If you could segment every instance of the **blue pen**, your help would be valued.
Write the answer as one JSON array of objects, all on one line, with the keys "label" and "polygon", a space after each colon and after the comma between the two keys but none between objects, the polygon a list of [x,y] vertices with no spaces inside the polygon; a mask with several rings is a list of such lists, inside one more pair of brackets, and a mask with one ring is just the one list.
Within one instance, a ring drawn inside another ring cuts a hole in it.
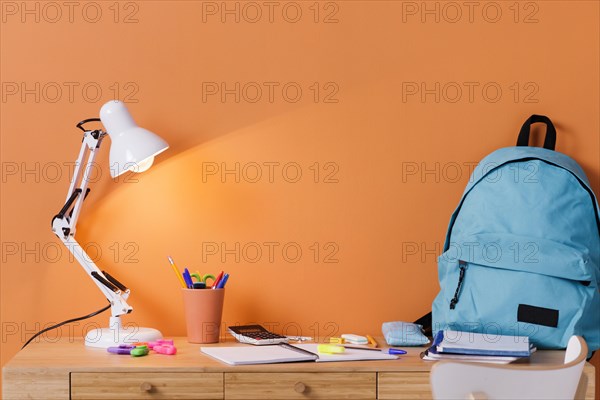
[{"label": "blue pen", "polygon": [[190,274],[188,269],[186,268],[185,267],[183,274],[182,274],[186,285],[188,289],[193,289],[193,282]]},{"label": "blue pen", "polygon": [[382,350],[382,352],[393,355],[401,355],[406,354],[408,353],[404,350],[399,349],[389,348],[390,349],[386,349]]},{"label": "blue pen", "polygon": [[393,355],[401,355],[406,354],[408,353],[404,350],[392,348],[378,348],[368,347],[356,346],[344,344],[340,345],[348,349],[360,350],[371,351],[377,351]]},{"label": "blue pen", "polygon": [[227,272],[223,277],[219,283],[217,287],[217,289],[220,289],[224,288],[224,287],[227,282],[229,278],[229,274]]}]

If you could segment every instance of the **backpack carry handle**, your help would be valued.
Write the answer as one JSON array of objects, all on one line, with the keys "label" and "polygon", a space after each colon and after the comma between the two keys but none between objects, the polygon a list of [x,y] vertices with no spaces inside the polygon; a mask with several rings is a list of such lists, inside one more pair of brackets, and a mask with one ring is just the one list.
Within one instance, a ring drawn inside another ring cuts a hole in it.
[{"label": "backpack carry handle", "polygon": [[529,141],[531,124],[536,123],[542,123],[546,124],[546,134],[543,147],[550,150],[555,150],[556,138],[556,130],[551,120],[547,116],[534,114],[529,117],[525,122],[522,127],[519,134],[517,142],[517,146],[529,146]]}]

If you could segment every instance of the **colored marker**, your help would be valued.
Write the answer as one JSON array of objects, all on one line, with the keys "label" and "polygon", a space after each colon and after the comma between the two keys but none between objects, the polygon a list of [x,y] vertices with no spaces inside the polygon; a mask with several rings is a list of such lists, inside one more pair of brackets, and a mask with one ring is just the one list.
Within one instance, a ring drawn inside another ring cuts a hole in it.
[{"label": "colored marker", "polygon": [[110,347],[107,350],[109,353],[123,355],[130,355],[131,350],[136,347],[132,345],[118,345],[120,346]]},{"label": "colored marker", "polygon": [[145,356],[149,354],[149,348],[146,346],[139,346],[130,350],[130,353],[132,357],[138,357]]},{"label": "colored marker", "polygon": [[166,344],[164,345],[158,345],[153,348],[153,349],[156,353],[168,355],[175,355],[177,351],[176,347],[172,345],[168,345]]},{"label": "colored marker", "polygon": [[217,289],[220,289],[224,288],[229,278],[229,274],[227,273],[226,273],[218,284],[217,287]]},{"label": "colored marker", "polygon": [[224,272],[225,271],[221,271],[213,283],[212,288],[213,289],[217,289],[217,287],[219,283],[223,276]]},{"label": "colored marker", "polygon": [[188,269],[186,267],[182,275],[185,283],[188,289],[193,289],[193,282]]}]

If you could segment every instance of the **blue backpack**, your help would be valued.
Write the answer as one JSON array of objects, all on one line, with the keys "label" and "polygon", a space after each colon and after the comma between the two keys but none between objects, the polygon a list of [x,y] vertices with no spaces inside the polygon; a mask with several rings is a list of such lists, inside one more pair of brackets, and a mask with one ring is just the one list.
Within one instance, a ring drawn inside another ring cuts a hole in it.
[{"label": "blue backpack", "polygon": [[[572,158],[555,151],[556,131],[550,119],[544,116],[532,115],[521,128],[516,147],[501,148],[484,158],[475,169],[459,203],[451,218],[442,255],[438,259],[440,291],[432,304],[432,332],[448,328],[489,334],[491,341],[496,334],[528,336],[538,348],[565,348],[571,335],[580,335],[584,337],[591,352],[600,348],[600,223],[598,203],[584,172]],[[531,123],[546,123],[544,148],[528,147]]]}]

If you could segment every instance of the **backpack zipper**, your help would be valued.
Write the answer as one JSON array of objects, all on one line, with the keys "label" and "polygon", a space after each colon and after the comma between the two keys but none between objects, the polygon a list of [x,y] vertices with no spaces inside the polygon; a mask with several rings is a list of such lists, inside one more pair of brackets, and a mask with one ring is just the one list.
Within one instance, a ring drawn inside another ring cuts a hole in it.
[{"label": "backpack zipper", "polygon": [[456,290],[454,296],[451,301],[450,304],[450,309],[455,309],[455,307],[459,300],[459,296],[462,285],[464,278],[465,272],[467,268],[467,264],[465,261],[459,260],[459,266],[460,270],[459,274],[459,278]]}]

